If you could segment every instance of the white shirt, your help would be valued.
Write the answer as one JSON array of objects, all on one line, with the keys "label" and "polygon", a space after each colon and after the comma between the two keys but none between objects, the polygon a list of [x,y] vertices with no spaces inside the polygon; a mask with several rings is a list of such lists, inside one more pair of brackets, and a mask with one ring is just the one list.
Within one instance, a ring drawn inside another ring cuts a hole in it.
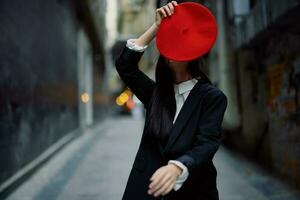
[{"label": "white shirt", "polygon": [[[190,92],[198,80],[195,78],[189,80],[181,82],[182,83],[176,84],[172,84],[174,85],[174,89],[176,104],[176,111],[175,116],[173,121],[173,125],[182,107]],[[175,160],[170,160],[169,159],[168,164],[172,163],[176,165],[182,169],[183,170],[181,174],[182,175],[179,175],[177,179],[173,189],[176,191],[179,190],[184,182],[188,177],[189,173],[187,167],[179,161]],[[135,42],[136,39],[128,39],[126,45],[127,47],[131,49],[139,52],[143,52],[148,46],[149,45],[142,46],[136,45]]]},{"label": "white shirt", "polygon": [[190,92],[194,86],[198,81],[196,78],[191,79],[186,81],[184,81],[178,84],[174,84],[174,90],[176,102],[176,113],[173,122],[174,123],[178,115],[180,110],[183,105],[183,104],[187,98]]}]

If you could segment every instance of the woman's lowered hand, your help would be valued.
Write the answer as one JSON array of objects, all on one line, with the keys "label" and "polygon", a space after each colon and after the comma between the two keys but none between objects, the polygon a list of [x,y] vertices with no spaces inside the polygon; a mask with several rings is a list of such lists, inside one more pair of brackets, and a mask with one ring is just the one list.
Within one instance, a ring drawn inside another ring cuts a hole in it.
[{"label": "woman's lowered hand", "polygon": [[169,193],[173,188],[178,177],[182,172],[182,169],[176,165],[171,163],[169,164],[164,166],[157,169],[150,179],[151,183],[149,186],[148,194],[152,195],[152,194],[156,197],[160,195],[165,195]]}]

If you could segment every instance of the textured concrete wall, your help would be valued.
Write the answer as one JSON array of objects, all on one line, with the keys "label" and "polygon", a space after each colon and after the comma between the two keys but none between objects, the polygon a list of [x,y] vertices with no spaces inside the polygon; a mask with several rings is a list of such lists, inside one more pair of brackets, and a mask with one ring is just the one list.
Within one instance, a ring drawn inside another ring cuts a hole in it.
[{"label": "textured concrete wall", "polygon": [[[287,55],[285,59],[281,61],[278,59],[267,67],[266,76],[267,95],[266,104],[269,120],[269,131],[271,146],[272,160],[272,164],[274,168],[283,178],[287,178],[300,189],[300,148],[299,150],[300,142],[300,108],[299,101],[300,103],[299,86],[300,78],[299,74],[300,64],[299,48],[297,57],[293,57],[291,54]],[[296,42],[292,44],[298,44],[300,41]],[[290,49],[295,45],[291,44]],[[274,57],[271,59],[275,60]]]},{"label": "textured concrete wall", "polygon": [[0,127],[0,183],[4,181],[18,170],[31,161],[51,145],[67,133],[78,127],[77,88],[77,21],[73,12],[73,7],[68,1],[40,0],[31,0],[27,1],[19,0],[0,0],[0,7]]},{"label": "textured concrete wall", "polygon": [[[241,133],[234,138],[234,142],[239,148],[249,154],[263,164],[267,165],[284,179],[286,179],[300,189],[300,152],[299,148],[300,136],[299,134],[300,130],[300,97],[299,93],[300,79],[300,41],[298,33],[300,29],[297,19],[300,17],[300,7],[299,5],[292,8],[277,19],[259,34],[251,40],[247,48],[243,48],[236,50],[237,54],[236,64],[239,72],[238,76],[240,81],[238,86],[239,90],[242,119],[242,126]],[[284,29],[279,28],[284,26]]]},{"label": "textured concrete wall", "polygon": [[[210,64],[212,79],[229,95],[229,111],[225,115],[226,141],[237,149],[248,155],[286,179],[300,189],[300,153],[299,149],[300,133],[300,96],[299,92],[300,84],[300,44],[299,33],[300,3],[293,0],[287,1],[268,1],[255,1],[249,13],[242,17],[238,15],[233,17],[228,9],[233,1],[215,1],[219,29],[218,48],[213,51]],[[229,127],[237,127],[236,131]]]}]

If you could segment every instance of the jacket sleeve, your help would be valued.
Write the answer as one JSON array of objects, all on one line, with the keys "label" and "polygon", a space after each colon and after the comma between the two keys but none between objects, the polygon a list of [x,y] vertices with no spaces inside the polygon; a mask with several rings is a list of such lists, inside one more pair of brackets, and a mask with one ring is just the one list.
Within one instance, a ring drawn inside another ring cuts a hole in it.
[{"label": "jacket sleeve", "polygon": [[125,45],[122,51],[115,61],[115,66],[118,73],[120,77],[123,81],[131,90],[144,105],[145,108],[148,107],[148,104],[155,85],[155,81],[150,78],[143,72],[139,69],[138,63],[140,60],[144,52],[139,52],[129,48]]},{"label": "jacket sleeve", "polygon": [[190,173],[195,169],[200,167],[208,161],[213,159],[214,155],[218,149],[221,143],[222,137],[222,129],[221,125],[223,120],[223,118],[227,105],[227,98],[224,93],[220,90],[210,90],[206,95],[203,100],[202,111],[203,113],[200,118],[197,129],[195,142],[193,144],[192,148],[185,153],[181,156],[176,159],[185,165]]},{"label": "jacket sleeve", "polygon": [[180,174],[176,180],[174,187],[173,186],[174,191],[176,191],[180,189],[185,181],[186,181],[189,175],[189,173],[187,167],[177,160],[170,160],[169,159],[168,164],[172,163],[176,165],[182,169],[182,173]]}]

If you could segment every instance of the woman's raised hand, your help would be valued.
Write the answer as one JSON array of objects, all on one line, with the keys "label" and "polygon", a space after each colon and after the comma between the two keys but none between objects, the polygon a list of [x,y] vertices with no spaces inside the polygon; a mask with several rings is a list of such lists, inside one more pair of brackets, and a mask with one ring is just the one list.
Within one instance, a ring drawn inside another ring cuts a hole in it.
[{"label": "woman's raised hand", "polygon": [[175,6],[177,6],[178,5],[176,1],[171,1],[171,2],[157,9],[156,8],[156,13],[155,22],[157,26],[157,28],[160,24],[163,18],[170,16],[174,13]]},{"label": "woman's raised hand", "polygon": [[178,5],[176,1],[173,1],[162,7],[156,10],[156,14],[155,21],[148,30],[144,33],[136,40],[135,39],[135,44],[142,46],[148,45],[153,39],[156,35],[156,33],[161,22],[164,17],[171,16],[174,12],[175,6],[177,6]]}]

